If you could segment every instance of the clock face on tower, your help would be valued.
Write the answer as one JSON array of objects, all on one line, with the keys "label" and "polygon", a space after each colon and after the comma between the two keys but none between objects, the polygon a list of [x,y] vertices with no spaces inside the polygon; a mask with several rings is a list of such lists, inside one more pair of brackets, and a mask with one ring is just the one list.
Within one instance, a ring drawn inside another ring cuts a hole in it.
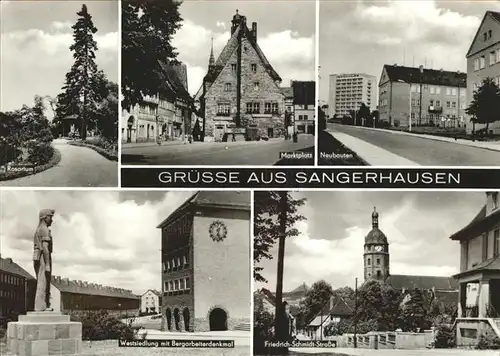
[{"label": "clock face on tower", "polygon": [[216,220],[210,225],[209,230],[209,234],[212,240],[216,242],[219,242],[223,240],[227,237],[227,233],[228,233],[226,225],[222,221],[218,220]]},{"label": "clock face on tower", "polygon": [[383,246],[377,245],[379,246],[375,246],[375,248],[374,248],[376,252],[382,252],[383,250]]}]

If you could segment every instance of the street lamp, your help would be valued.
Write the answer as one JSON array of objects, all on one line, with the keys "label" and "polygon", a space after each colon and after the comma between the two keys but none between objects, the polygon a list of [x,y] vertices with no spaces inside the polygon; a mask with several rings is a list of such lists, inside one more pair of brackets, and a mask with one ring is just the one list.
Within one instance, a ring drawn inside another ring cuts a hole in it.
[{"label": "street lamp", "polygon": [[422,110],[422,93],[423,75],[424,68],[421,64],[419,67],[420,75],[420,94],[419,111],[419,125],[421,124]]}]

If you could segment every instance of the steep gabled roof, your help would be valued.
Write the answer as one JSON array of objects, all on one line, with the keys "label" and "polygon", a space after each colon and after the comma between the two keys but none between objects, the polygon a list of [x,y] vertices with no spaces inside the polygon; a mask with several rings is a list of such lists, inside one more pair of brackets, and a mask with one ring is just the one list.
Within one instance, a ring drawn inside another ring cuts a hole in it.
[{"label": "steep gabled roof", "polygon": [[487,17],[490,16],[500,24],[500,12],[490,11],[486,11],[486,12],[474,36],[466,55],[466,59],[467,58],[473,54],[471,52],[475,42],[478,36],[482,26]]},{"label": "steep gabled roof", "polygon": [[293,99],[294,97],[294,92],[293,87],[281,87],[280,89],[282,93],[285,97],[287,99]]},{"label": "steep gabled roof", "polygon": [[480,235],[484,232],[488,231],[495,227],[500,225],[500,209],[494,212],[489,215],[486,215],[486,204],[479,212],[471,222],[466,226],[449,237],[451,240],[455,240],[462,241],[468,240]]},{"label": "steep gabled roof", "polygon": [[328,316],[339,317],[348,317],[353,315],[353,311],[345,301],[343,298],[337,295],[332,295],[329,301],[326,302],[322,308],[316,315],[308,324],[310,326],[319,326],[323,323],[328,320]]},{"label": "steep gabled roof", "polygon": [[227,63],[238,46],[238,37],[243,30],[245,32],[240,35],[246,35],[248,41],[254,49],[259,57],[262,63],[267,70],[272,79],[276,81],[281,81],[282,79],[274,69],[264,54],[257,42],[253,37],[250,30],[245,24],[241,23],[235,30],[219,55],[214,66],[210,68],[204,79],[207,81],[207,90],[209,89],[211,84],[215,81],[227,64]]},{"label": "steep gabled roof", "polygon": [[294,102],[295,105],[315,105],[316,100],[315,95],[315,81],[293,81],[292,83]]},{"label": "steep gabled roof", "polygon": [[[192,102],[194,98],[192,98],[187,90],[187,72],[184,64],[171,64],[163,61],[159,61],[159,64],[162,70],[162,77],[164,85],[161,89],[165,91],[169,94],[182,99],[188,102]],[[178,76],[181,75],[182,79]]]},{"label": "steep gabled roof", "polygon": [[218,208],[232,209],[250,211],[250,194],[246,191],[198,191],[189,198],[162,222],[156,228],[161,228],[164,226],[176,216],[183,211],[190,207],[194,206]]},{"label": "steep gabled roof", "polygon": [[0,270],[5,272],[25,278],[31,280],[35,279],[33,276],[16,263],[10,258],[4,258],[0,257]]},{"label": "steep gabled roof", "polygon": [[159,297],[161,297],[161,293],[157,290],[149,289],[141,296],[143,296],[149,292],[151,291],[154,294]]},{"label": "steep gabled roof", "polygon": [[389,78],[389,80],[393,82],[398,81],[402,81],[409,83],[419,84],[422,79],[422,84],[446,86],[452,86],[465,88],[467,81],[467,74],[456,71],[447,71],[424,68],[422,76],[421,76],[419,67],[410,67],[394,65],[384,65],[384,68]]},{"label": "steep gabled roof", "polygon": [[440,290],[458,290],[458,285],[457,280],[451,277],[429,276],[400,275],[390,275],[386,281],[386,283],[390,284],[393,288],[397,290],[408,289],[408,290],[412,289],[429,290],[433,289]]}]

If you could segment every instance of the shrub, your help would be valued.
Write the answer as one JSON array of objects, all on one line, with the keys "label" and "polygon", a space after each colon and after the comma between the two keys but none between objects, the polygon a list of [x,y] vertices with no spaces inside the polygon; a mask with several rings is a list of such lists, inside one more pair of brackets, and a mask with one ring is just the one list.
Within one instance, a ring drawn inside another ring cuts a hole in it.
[{"label": "shrub", "polygon": [[436,331],[436,336],[434,344],[434,347],[442,349],[447,348],[452,348],[456,346],[456,337],[455,333],[451,327],[447,325],[444,324],[442,325],[437,326]]},{"label": "shrub", "polygon": [[273,315],[264,311],[259,312],[255,312],[254,315],[254,353],[257,354],[266,354],[265,341],[269,341],[274,339],[274,334],[273,330],[274,326],[274,319]]},{"label": "shrub", "polygon": [[18,148],[6,143],[2,144],[0,144],[0,166],[4,165],[7,163],[14,161],[22,154],[22,150],[18,149]]},{"label": "shrub", "polygon": [[135,338],[139,328],[134,328],[131,322],[127,323],[122,322],[121,320],[111,315],[106,311],[92,311],[81,314],[71,316],[71,321],[78,321],[82,323],[82,336],[83,340],[89,340],[93,341],[102,340],[131,339]]},{"label": "shrub", "polygon": [[476,347],[476,349],[483,350],[496,350],[500,349],[500,338],[491,330],[487,330],[486,332],[482,333],[479,339],[479,341]]},{"label": "shrub", "polygon": [[41,143],[33,141],[29,141],[27,145],[28,153],[28,159],[27,157],[28,162],[38,165],[43,165],[49,162],[52,157],[54,153],[54,148],[48,143]]}]

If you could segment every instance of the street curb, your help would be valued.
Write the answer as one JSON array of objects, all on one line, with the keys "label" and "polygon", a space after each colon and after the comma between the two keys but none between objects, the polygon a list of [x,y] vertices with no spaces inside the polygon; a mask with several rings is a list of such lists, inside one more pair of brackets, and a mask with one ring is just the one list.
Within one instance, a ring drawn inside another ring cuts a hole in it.
[{"label": "street curb", "polygon": [[105,158],[111,161],[118,161],[118,155],[114,155],[114,154],[101,147],[81,142],[67,142],[67,144],[72,146],[88,148],[93,150]]},{"label": "street curb", "polygon": [[[441,136],[435,136],[423,134],[417,134],[403,131],[399,131],[383,129],[366,127],[358,126],[353,126],[355,127],[368,130],[375,131],[387,132],[393,134],[397,134],[409,136],[418,137],[435,141],[450,143],[454,143],[460,145],[472,147],[480,149],[483,149],[500,153],[500,148],[497,149],[489,147],[481,147],[471,144],[463,142],[457,142],[440,139]],[[349,125],[344,125],[347,126]]]}]

